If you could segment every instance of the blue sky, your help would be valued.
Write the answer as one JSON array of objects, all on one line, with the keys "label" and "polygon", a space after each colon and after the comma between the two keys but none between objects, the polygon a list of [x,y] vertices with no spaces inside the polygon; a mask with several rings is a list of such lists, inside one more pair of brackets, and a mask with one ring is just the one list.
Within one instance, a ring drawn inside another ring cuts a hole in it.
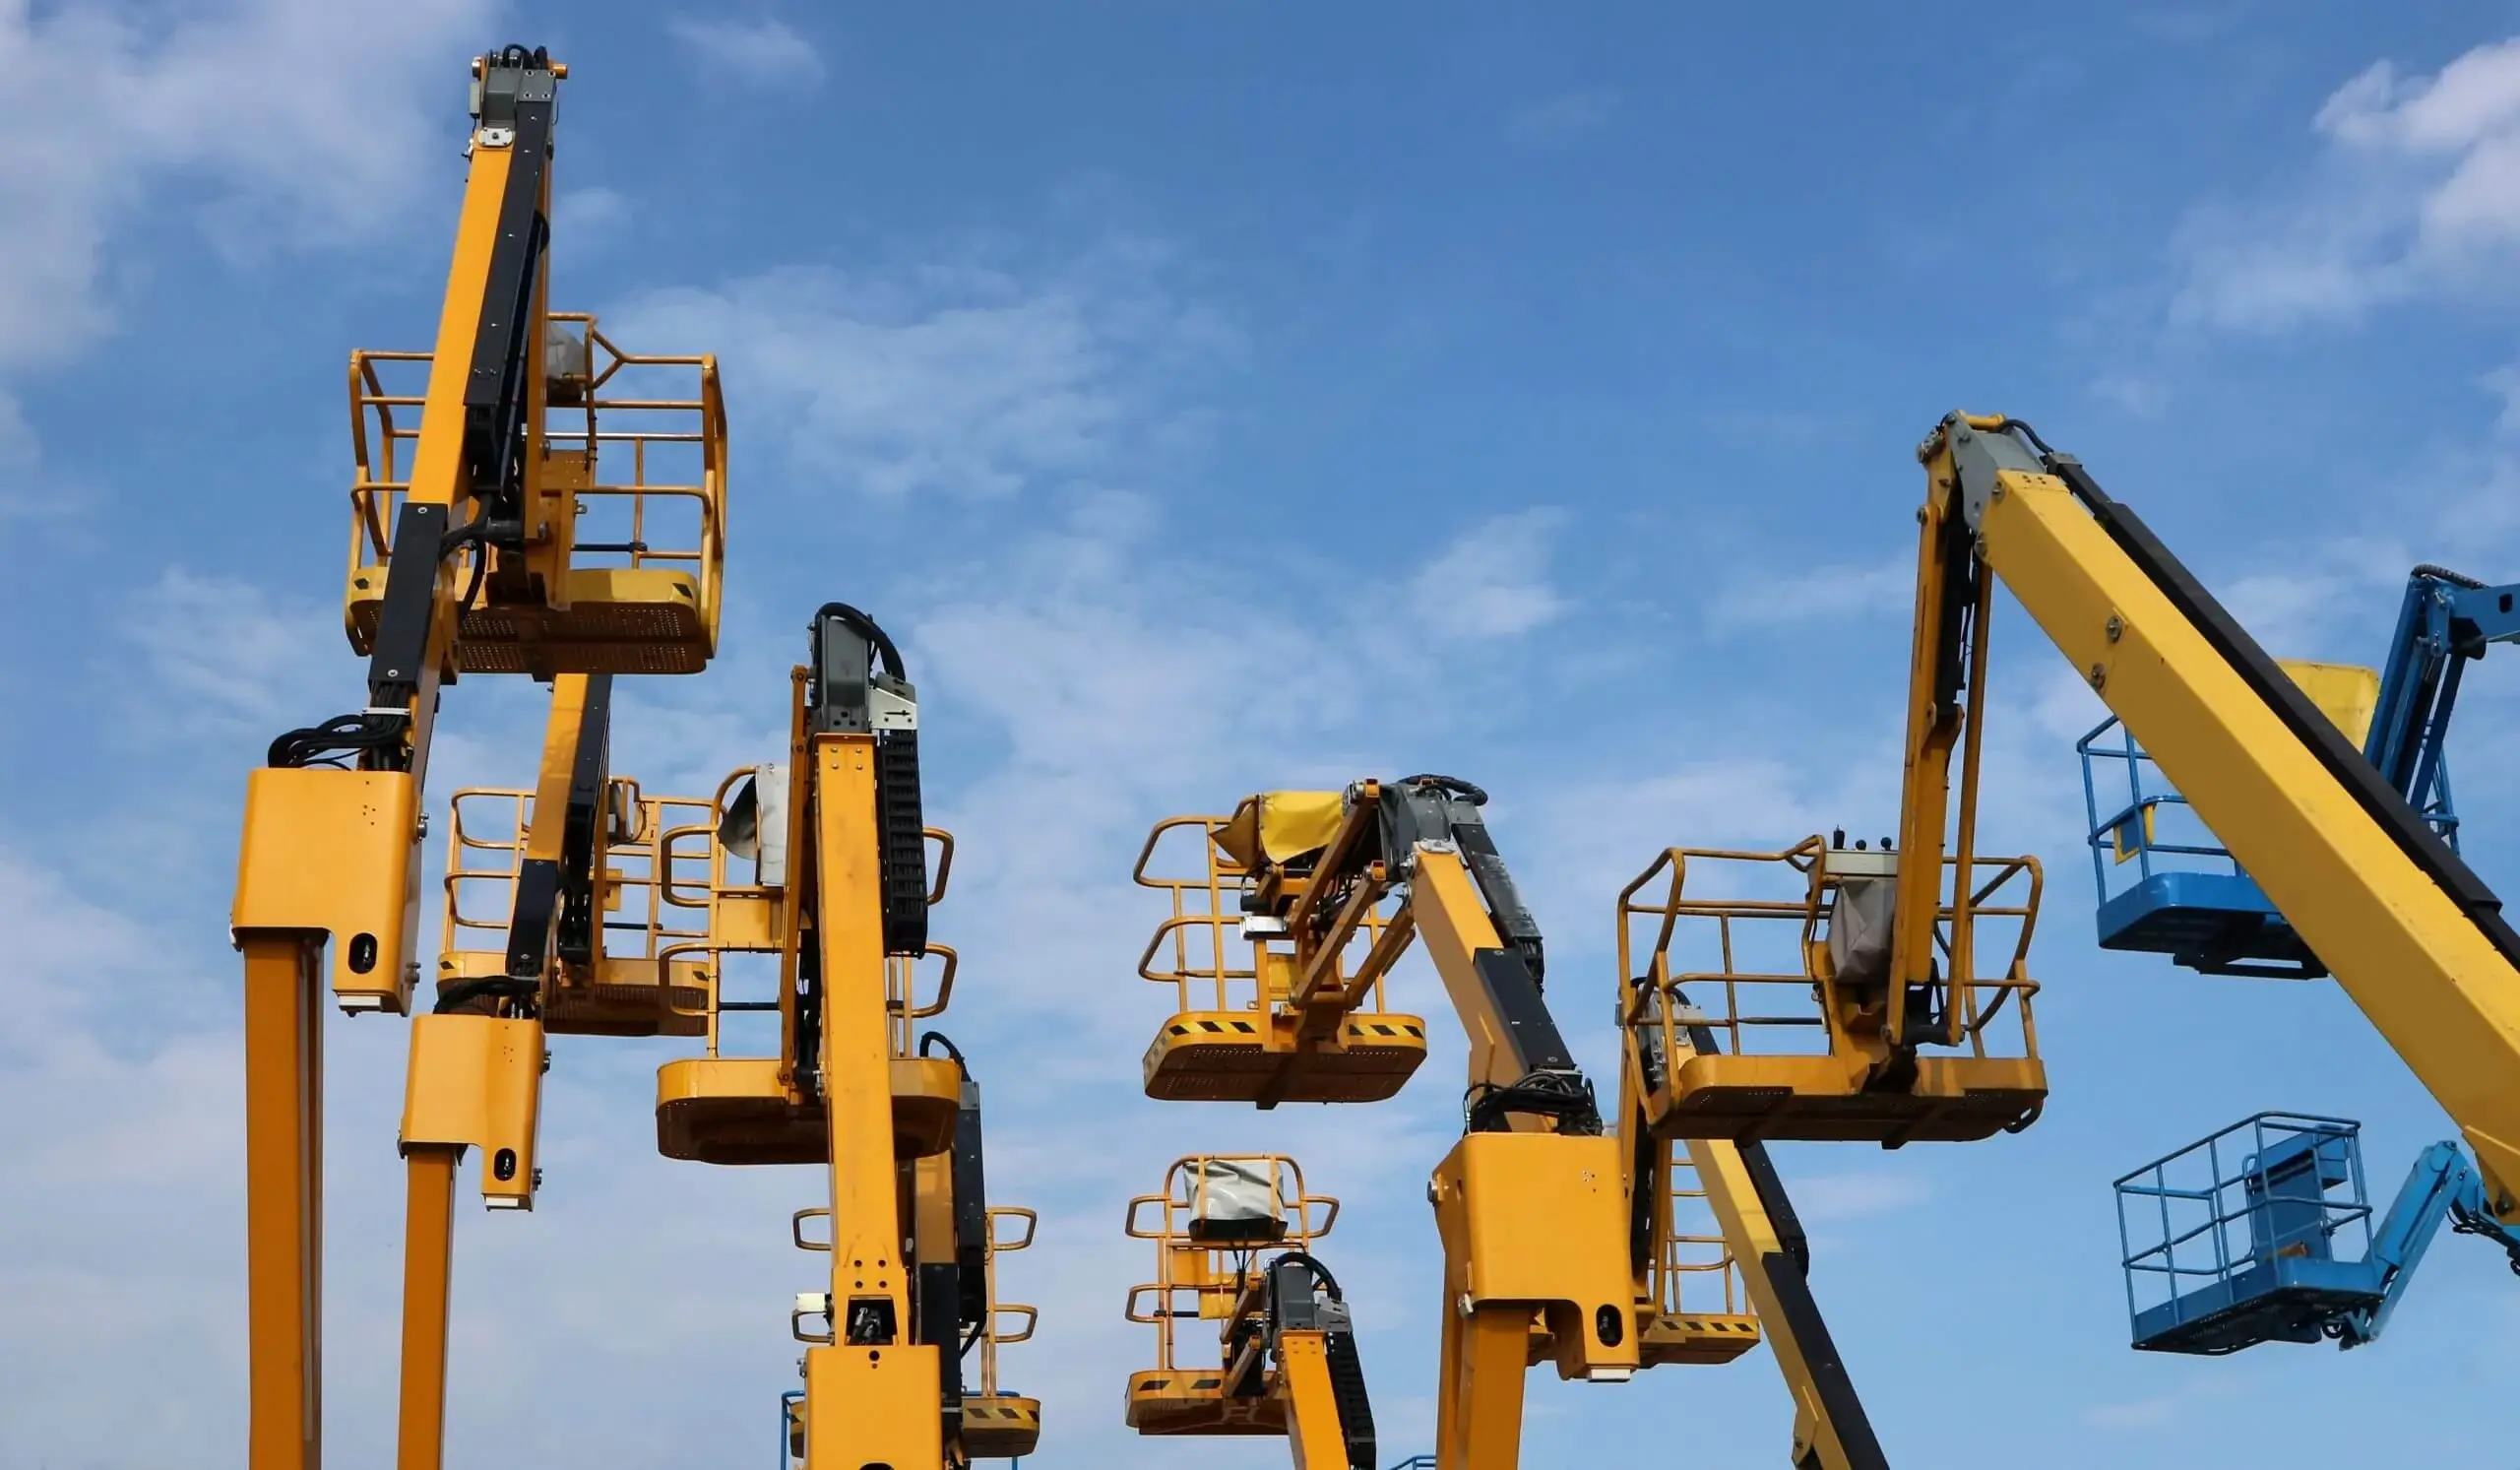
[{"label": "blue sky", "polygon": [[[713,671],[626,693],[614,766],[685,792],[773,751],[806,611],[835,596],[873,609],[903,640],[930,726],[929,805],[964,844],[939,929],[967,958],[951,1027],[989,1089],[993,1184],[1046,1219],[1003,1284],[1044,1313],[1007,1374],[1049,1402],[1042,1464],[1276,1464],[1275,1443],[1139,1444],[1119,1425],[1120,1383],[1152,1346],[1118,1310],[1151,1263],[1118,1236],[1122,1203],[1193,1147],[1282,1147],[1349,1208],[1326,1253],[1352,1292],[1390,1455],[1430,1445],[1437,1262],[1421,1182],[1457,1125],[1451,1050],[1390,1106],[1265,1115],[1145,1102],[1135,1066],[1166,1000],[1128,973],[1157,910],[1125,877],[1147,824],[1263,788],[1434,768],[1476,778],[1548,935],[1560,1020],[1606,1077],[1610,895],[1660,848],[1892,825],[1918,437],[1955,405],[2026,415],[2142,512],[2280,653],[2373,662],[2411,561],[2520,578],[2520,6],[2260,4],[1883,8],[1456,7],[665,7],[0,1],[0,905],[11,937],[0,989],[0,1468],[242,1463],[244,1350],[235,968],[223,932],[243,774],[273,732],[350,707],[361,668],[338,636],[346,352],[427,345],[459,188],[463,59],[513,36],[564,57],[553,288],[633,348],[720,353],[734,424],[728,616]],[[2446,1245],[2376,1348],[2164,1361],[2125,1350],[2109,1179],[2262,1106],[2364,1118],[2374,1179],[2389,1181],[2447,1121],[2334,988],[2209,981],[2092,947],[2073,740],[2099,711],[2016,609],[1998,623],[1986,844],[2044,855],[2052,880],[2035,961],[2054,1101],[2028,1134],[1965,1147],[1779,1149],[1816,1234],[1815,1285],[1890,1452],[1903,1464],[2092,1466],[2238,1454],[2329,1467],[2500,1445],[2520,1294],[2491,1250]],[[653,1155],[652,1069],[674,1046],[561,1041],[544,1113],[548,1184],[534,1216],[461,1221],[451,1457],[636,1467],[758,1455],[794,1360],[780,1321],[815,1267],[784,1243],[811,1173],[710,1171]],[[400,1022],[333,1025],[329,1428],[337,1464],[389,1454],[400,1245]],[[1642,1449],[1716,1464],[1779,1463],[1790,1411],[1759,1358],[1603,1389],[1534,1379],[1526,1456],[1538,1466]],[[2518,670],[2499,655],[2473,680],[2455,749],[2473,863],[2509,882]],[[532,687],[477,679],[449,693],[433,791],[528,778],[540,715]],[[1402,997],[1438,1011],[1432,976],[1411,969]]]}]

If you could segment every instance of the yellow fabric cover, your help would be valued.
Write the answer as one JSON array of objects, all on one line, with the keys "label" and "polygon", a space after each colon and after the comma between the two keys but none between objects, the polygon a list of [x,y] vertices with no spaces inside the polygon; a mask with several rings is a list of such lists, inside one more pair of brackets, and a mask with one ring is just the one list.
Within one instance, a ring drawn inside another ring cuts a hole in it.
[{"label": "yellow fabric cover", "polygon": [[2364,745],[2376,708],[2379,679],[2377,671],[2358,666],[2283,660],[2278,664],[2359,750]]},{"label": "yellow fabric cover", "polygon": [[1237,863],[1251,869],[1279,863],[1325,847],[1336,834],[1345,815],[1342,792],[1288,791],[1265,793],[1245,799],[1226,824],[1213,835],[1218,847]]}]

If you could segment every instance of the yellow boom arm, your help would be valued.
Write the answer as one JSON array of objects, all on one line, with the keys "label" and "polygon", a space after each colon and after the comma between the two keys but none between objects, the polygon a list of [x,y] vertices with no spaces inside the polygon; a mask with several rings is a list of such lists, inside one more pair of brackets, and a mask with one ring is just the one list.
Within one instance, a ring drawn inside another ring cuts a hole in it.
[{"label": "yellow boom arm", "polygon": [[[1952,414],[1919,449],[1926,474],[1913,700],[1919,713],[1947,710],[1963,665],[1984,669],[1984,590],[1961,595],[1980,567],[2001,581],[2156,761],[2459,1126],[2487,1175],[2488,1204],[2505,1221],[2520,1221],[2511,1185],[2520,1178],[2520,944],[2495,898],[2129,509],[2105,494],[2076,459],[2050,450],[2018,420]],[[1909,863],[1939,848],[1944,812],[1933,786],[1931,719],[1912,720],[1904,849]]]}]

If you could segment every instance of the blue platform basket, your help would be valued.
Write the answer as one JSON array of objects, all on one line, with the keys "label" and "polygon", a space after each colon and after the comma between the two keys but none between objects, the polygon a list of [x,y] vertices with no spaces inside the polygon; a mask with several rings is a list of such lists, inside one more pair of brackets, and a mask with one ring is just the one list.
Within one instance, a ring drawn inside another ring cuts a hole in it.
[{"label": "blue platform basket", "polygon": [[2307,1115],[2263,1112],[2118,1179],[2115,1187],[2133,1346],[2140,1350],[2220,1355],[2269,1341],[2317,1343],[2340,1314],[2378,1305],[2381,1296],[2368,1263],[2372,1219],[2360,1159],[2359,1122]]},{"label": "blue platform basket", "polygon": [[2208,974],[2311,979],[2328,973],[2270,900],[2200,819],[2113,715],[2076,742],[2082,765],[2098,905],[2098,938],[2103,948],[2168,954],[2176,964]]}]

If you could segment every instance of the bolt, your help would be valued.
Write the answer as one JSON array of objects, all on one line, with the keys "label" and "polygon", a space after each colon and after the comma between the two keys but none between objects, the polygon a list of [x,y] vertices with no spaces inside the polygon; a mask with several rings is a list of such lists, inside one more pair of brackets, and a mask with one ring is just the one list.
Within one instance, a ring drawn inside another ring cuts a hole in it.
[{"label": "bolt", "polygon": [[2089,670],[2088,677],[2092,688],[2096,691],[2104,689],[2107,681],[2107,670],[2105,666],[2095,663]]},{"label": "bolt", "polygon": [[2112,612],[2107,620],[2105,628],[2108,641],[2113,644],[2120,640],[2124,631],[2123,619],[2118,615]]}]

